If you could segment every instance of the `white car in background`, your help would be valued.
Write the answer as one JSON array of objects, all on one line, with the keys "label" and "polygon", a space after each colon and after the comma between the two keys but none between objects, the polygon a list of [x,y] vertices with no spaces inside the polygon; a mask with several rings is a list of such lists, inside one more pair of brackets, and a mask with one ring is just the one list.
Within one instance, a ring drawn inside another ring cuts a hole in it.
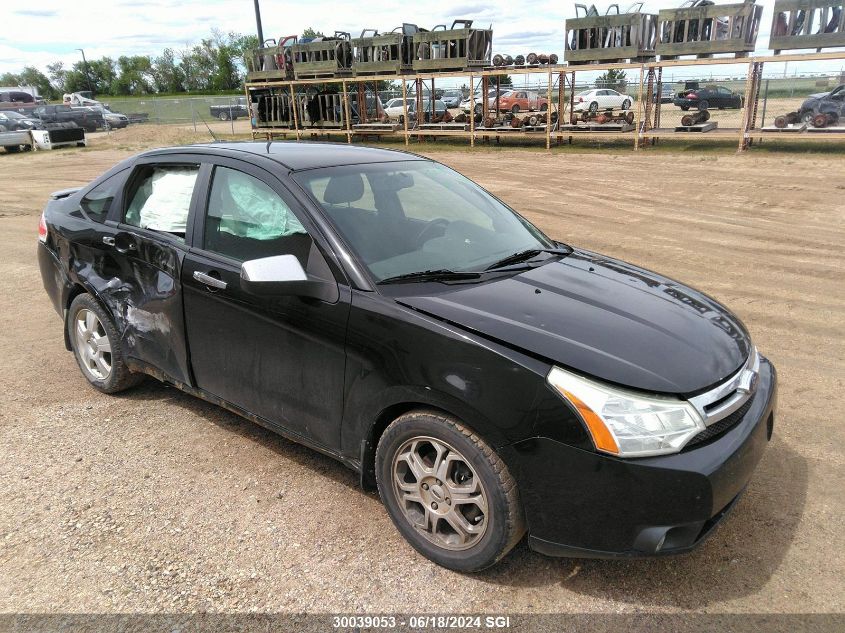
[{"label": "white car in background", "polygon": [[[403,98],[392,98],[385,104],[384,109],[386,115],[392,120],[398,119],[399,116],[404,114],[403,102]],[[410,97],[406,99],[409,105],[415,100]]]},{"label": "white car in background", "polygon": [[574,98],[573,112],[579,112],[588,111],[593,112],[609,110],[629,110],[633,102],[631,97],[611,89],[593,89],[577,93]]}]

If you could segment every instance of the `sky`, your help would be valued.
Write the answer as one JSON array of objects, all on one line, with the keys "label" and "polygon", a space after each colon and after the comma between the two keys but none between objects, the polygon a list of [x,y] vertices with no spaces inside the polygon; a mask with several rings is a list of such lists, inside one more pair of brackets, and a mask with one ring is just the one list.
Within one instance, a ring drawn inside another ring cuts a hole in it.
[{"label": "sky", "polygon": [[[47,64],[59,60],[69,66],[81,59],[78,49],[83,47],[88,58],[140,54],[158,55],[165,47],[181,48],[198,42],[216,27],[225,32],[255,33],[255,20],[252,0],[41,0],[4,0],[4,27],[0,33],[0,72],[16,72],[31,64],[44,71]],[[368,0],[354,2],[317,0],[260,0],[265,38],[301,33],[308,26],[327,33],[340,29],[358,35],[364,27],[388,32],[403,22],[411,22],[427,28],[459,18],[473,19],[479,26],[493,25],[494,53],[513,54],[533,52],[556,53],[563,58],[564,20],[575,15],[574,1],[501,0],[403,3]],[[765,7],[757,41],[757,52],[766,55],[774,0],[757,1]],[[845,61],[803,64],[800,72],[834,72],[845,68]],[[680,0],[646,1],[644,10],[656,13],[658,9],[680,6]],[[766,74],[782,74],[783,63],[769,65]],[[790,74],[799,70],[792,63],[787,69]],[[602,14],[609,2],[597,4]],[[628,6],[624,1],[621,5],[623,12]]]}]

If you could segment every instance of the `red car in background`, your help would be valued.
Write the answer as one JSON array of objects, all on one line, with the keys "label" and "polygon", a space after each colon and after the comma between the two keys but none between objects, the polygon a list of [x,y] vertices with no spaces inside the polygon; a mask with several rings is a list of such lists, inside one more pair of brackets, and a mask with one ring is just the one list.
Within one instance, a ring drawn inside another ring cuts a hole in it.
[{"label": "red car in background", "polygon": [[[532,111],[537,110],[544,111],[548,110],[548,100],[534,91],[516,90],[512,90],[502,94],[499,98],[499,110],[510,110],[514,115],[522,111]],[[495,99],[491,99],[491,107],[495,107]]]}]

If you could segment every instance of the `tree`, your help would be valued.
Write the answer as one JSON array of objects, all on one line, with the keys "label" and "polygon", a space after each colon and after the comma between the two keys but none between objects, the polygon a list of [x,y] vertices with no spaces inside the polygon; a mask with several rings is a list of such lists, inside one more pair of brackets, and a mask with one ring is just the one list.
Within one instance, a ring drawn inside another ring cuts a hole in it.
[{"label": "tree", "polygon": [[318,37],[322,38],[326,36],[322,32],[314,30],[312,27],[308,27],[303,30],[301,37],[304,38],[308,38],[312,39]]},{"label": "tree", "polygon": [[153,91],[154,76],[152,62],[149,56],[137,55],[139,56],[120,56],[117,61],[118,76],[112,83],[110,87],[110,94],[120,95],[139,94],[146,94]]},{"label": "tree", "polygon": [[505,74],[503,75],[491,76],[491,85],[495,85],[495,80],[498,76],[500,86],[513,86],[513,80],[509,75]]},{"label": "tree", "polygon": [[595,80],[595,87],[613,89],[623,93],[627,86],[626,72],[618,69],[609,69]]},{"label": "tree", "polygon": [[185,92],[185,76],[184,71],[177,61],[175,51],[171,48],[166,48],[162,54],[154,59],[152,65],[152,77],[156,92],[173,93]]},{"label": "tree", "polygon": [[57,94],[61,94],[65,92],[65,84],[68,71],[64,69],[64,65],[62,61],[57,61],[46,66],[48,76],[53,87]]}]

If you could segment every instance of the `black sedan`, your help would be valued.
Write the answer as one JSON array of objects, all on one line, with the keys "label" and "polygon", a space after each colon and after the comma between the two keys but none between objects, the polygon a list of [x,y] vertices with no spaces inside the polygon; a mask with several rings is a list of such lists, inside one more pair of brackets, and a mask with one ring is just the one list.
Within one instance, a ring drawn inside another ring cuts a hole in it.
[{"label": "black sedan", "polygon": [[25,116],[25,115],[15,111],[5,110],[7,111],[0,111],[0,131],[23,131],[45,128],[43,123],[40,119]]},{"label": "black sedan", "polygon": [[479,570],[497,562],[528,532],[529,546],[545,554],[590,557],[638,556],[682,552],[696,546],[726,514],[746,486],[772,434],[776,388],[775,368],[757,352],[739,318],[707,295],[638,266],[554,241],[479,186],[443,165],[407,153],[342,145],[294,143],[229,143],[153,150],[122,162],[84,188],[54,193],[41,218],[38,255],[44,286],[64,325],[64,340],[91,386],[107,394],[122,391],[149,375],[332,456],[359,473],[362,486],[377,486],[391,519],[412,546],[438,564],[457,570]]},{"label": "black sedan", "polygon": [[722,109],[741,109],[743,99],[741,95],[721,86],[710,86],[708,87],[681,91],[676,94],[673,101],[674,105],[685,111],[692,109],[703,111],[711,108]]}]

